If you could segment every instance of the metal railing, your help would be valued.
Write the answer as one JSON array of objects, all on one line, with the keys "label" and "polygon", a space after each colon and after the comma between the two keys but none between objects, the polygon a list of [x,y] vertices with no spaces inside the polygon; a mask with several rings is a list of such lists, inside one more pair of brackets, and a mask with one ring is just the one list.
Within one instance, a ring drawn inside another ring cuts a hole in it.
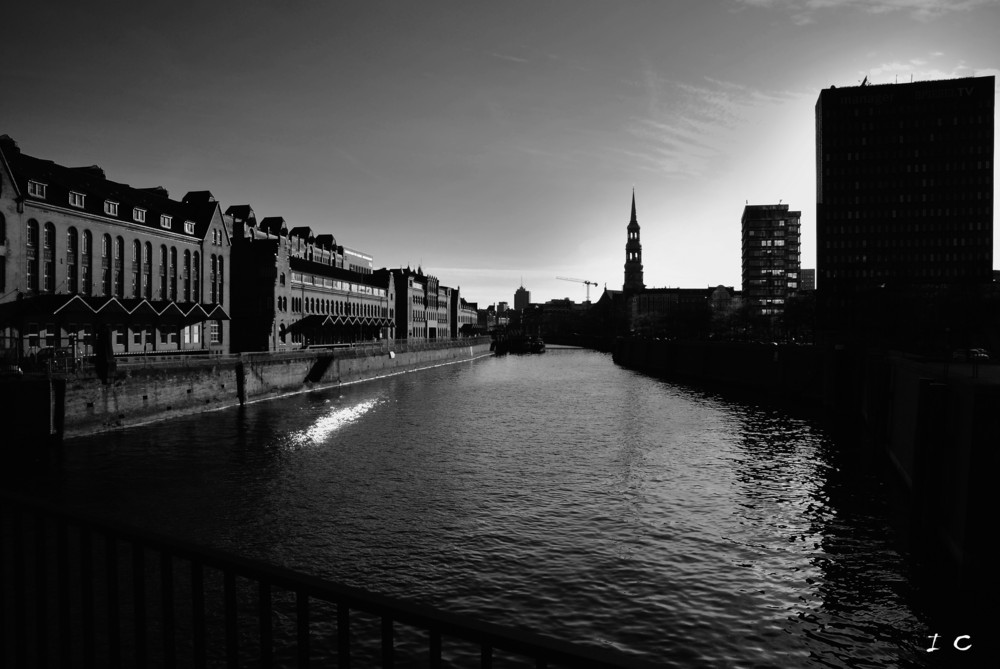
[{"label": "metal railing", "polygon": [[0,505],[0,666],[116,667],[175,666],[335,666],[392,667],[398,661],[406,666],[493,666],[494,659],[506,666],[632,667],[649,666],[603,647],[578,646],[524,631],[483,622],[199,546],[60,509],[45,503],[2,491]]}]

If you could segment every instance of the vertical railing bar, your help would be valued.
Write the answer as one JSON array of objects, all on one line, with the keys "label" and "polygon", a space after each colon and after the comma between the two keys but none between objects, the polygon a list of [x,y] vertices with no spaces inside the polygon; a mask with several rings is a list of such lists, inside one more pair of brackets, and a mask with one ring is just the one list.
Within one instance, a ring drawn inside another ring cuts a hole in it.
[{"label": "vertical railing bar", "polygon": [[106,535],[105,562],[107,579],[108,611],[109,665],[115,668],[121,667],[121,624],[118,563],[118,542],[112,534]]},{"label": "vertical railing bar", "polygon": [[137,541],[132,541],[133,618],[135,647],[135,665],[141,669],[146,666],[147,656],[146,625],[147,620],[145,582],[145,548]]},{"label": "vertical railing bar", "polygon": [[27,612],[27,603],[26,580],[27,580],[24,538],[24,522],[23,511],[18,509],[12,518],[13,528],[13,553],[14,613],[14,660],[16,666],[22,666],[27,664],[27,624],[26,615],[15,615],[19,612]]},{"label": "vertical railing bar", "polygon": [[[11,600],[7,586],[8,581],[7,573],[12,567],[7,566],[13,561],[8,559],[8,546],[0,543],[0,665],[5,665],[7,652],[11,647],[8,638],[9,625],[7,612],[8,604]],[[13,527],[8,535],[7,528],[6,529],[10,508],[5,499],[0,499],[0,536],[13,538]],[[11,552],[16,552],[18,544],[9,545]],[[12,576],[10,582],[16,582],[16,577]],[[13,515],[9,521],[13,524]],[[16,607],[12,612],[17,611]]]},{"label": "vertical railing bar", "polygon": [[493,664],[493,649],[491,644],[487,642],[481,642],[481,654],[480,667],[483,669],[491,669]]},{"label": "vertical railing bar", "polygon": [[47,662],[47,650],[49,645],[47,635],[48,628],[47,611],[47,556],[45,530],[45,519],[40,511],[35,512],[35,553],[34,558],[35,580],[36,632],[35,636],[36,646],[36,665],[45,666]]},{"label": "vertical railing bar", "polygon": [[59,519],[56,524],[57,595],[59,647],[59,660],[60,666],[67,667],[71,665],[72,636],[70,616],[70,566],[68,524],[64,519]]},{"label": "vertical railing bar", "polygon": [[383,669],[392,669],[394,660],[393,621],[389,615],[383,615],[381,621],[381,640],[382,662]]},{"label": "vertical railing bar", "polygon": [[191,560],[191,589],[192,611],[192,625],[194,662],[196,669],[204,669],[207,665],[206,642],[206,631],[204,585],[204,576],[202,563],[196,559]]},{"label": "vertical railing bar", "polygon": [[176,630],[174,593],[173,574],[173,557],[167,550],[161,550],[160,557],[162,624],[163,664],[168,668],[176,666],[176,648],[175,644]]},{"label": "vertical railing bar", "polygon": [[[8,582],[16,584],[16,577],[12,573],[10,581],[8,581],[8,571],[12,569],[12,559],[8,559],[8,547],[12,554],[17,551],[18,544],[12,542],[10,546],[3,542],[0,546],[0,666],[7,664],[7,654],[12,649],[8,638],[11,625],[7,614],[8,604],[12,599],[7,586]],[[7,532],[7,522],[13,523],[12,509],[4,499],[0,499],[0,537],[13,537],[13,527]],[[18,611],[15,606],[11,613],[14,614]]]},{"label": "vertical railing bar", "polygon": [[227,666],[233,669],[238,669],[239,660],[238,653],[238,635],[235,581],[235,572],[230,568],[226,568],[224,572],[224,608]]},{"label": "vertical railing bar", "polygon": [[350,664],[350,609],[346,602],[338,602],[337,607],[338,669],[347,669]]},{"label": "vertical railing bar", "polygon": [[96,665],[95,620],[93,549],[92,534],[89,527],[83,526],[80,530],[80,590],[81,632],[83,663],[87,669],[93,669]]},{"label": "vertical railing bar", "polygon": [[440,629],[433,628],[429,630],[429,666],[433,669],[437,669],[441,666],[442,638]]},{"label": "vertical railing bar", "polygon": [[260,644],[260,656],[262,668],[266,669],[273,666],[273,641],[271,587],[269,582],[263,579],[259,582],[258,609]]},{"label": "vertical railing bar", "polygon": [[303,668],[308,667],[310,662],[310,651],[309,646],[310,636],[309,627],[310,623],[309,616],[309,600],[308,593],[304,590],[296,590],[297,606],[297,653],[298,667]]}]

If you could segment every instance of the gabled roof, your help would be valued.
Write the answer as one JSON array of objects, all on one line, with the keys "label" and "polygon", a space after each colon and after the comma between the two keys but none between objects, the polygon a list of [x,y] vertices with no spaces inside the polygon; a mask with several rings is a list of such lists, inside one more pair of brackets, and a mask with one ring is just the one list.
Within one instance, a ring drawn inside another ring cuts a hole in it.
[{"label": "gabled roof", "polygon": [[[161,215],[170,216],[170,232],[196,239],[204,239],[215,212],[220,207],[208,191],[197,191],[190,193],[180,202],[170,199],[166,190],[161,187],[139,188],[108,180],[100,166],[66,167],[49,160],[40,159],[24,154],[10,137],[5,135],[0,138],[0,152],[12,175],[18,193],[24,201],[43,203],[70,211],[79,210],[99,217],[142,226],[161,232],[165,230],[161,225]],[[45,196],[32,195],[28,188],[29,181],[45,184]],[[71,191],[84,196],[82,207],[73,206],[68,202]],[[145,222],[135,221],[132,214],[135,208],[145,209]],[[105,201],[117,203],[117,214],[105,213]],[[195,224],[193,234],[184,230],[187,220]]]},{"label": "gabled roof", "polygon": [[247,204],[242,205],[233,205],[227,208],[224,214],[231,217],[235,220],[248,223],[255,226],[256,224],[256,218],[253,210],[251,206]]},{"label": "gabled roof", "polygon": [[291,236],[298,237],[307,240],[312,240],[315,236],[311,228],[307,226],[298,226],[291,229],[288,234]]},{"label": "gabled roof", "polygon": [[258,227],[269,234],[276,236],[288,236],[288,229],[283,217],[277,216],[273,217],[266,217],[260,220]]}]

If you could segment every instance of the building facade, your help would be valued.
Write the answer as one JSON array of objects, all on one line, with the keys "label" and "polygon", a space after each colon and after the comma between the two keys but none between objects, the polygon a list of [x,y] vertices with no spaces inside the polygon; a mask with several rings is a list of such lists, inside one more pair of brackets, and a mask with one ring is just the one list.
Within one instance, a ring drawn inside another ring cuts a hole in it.
[{"label": "building facade", "polygon": [[778,317],[783,313],[785,303],[800,290],[800,239],[801,211],[789,211],[789,206],[784,204],[771,205],[746,205],[742,217],[742,290],[744,301],[756,316]]},{"label": "building facade", "polygon": [[863,314],[881,311],[880,305],[900,300],[902,294],[932,294],[933,288],[988,283],[992,266],[993,202],[994,76],[914,83],[823,89],[816,104],[817,212],[817,286],[818,312],[826,329],[849,329],[865,326]]},{"label": "building facade", "polygon": [[289,229],[283,217],[267,217],[258,222],[250,205],[239,205],[227,208],[226,215],[234,232],[232,259],[236,279],[233,288],[234,351],[280,351],[306,347],[331,346],[394,338],[395,293],[393,283],[386,277],[378,279],[371,273],[345,267],[348,255],[332,235],[318,235],[306,225]]},{"label": "building facade", "polygon": [[96,353],[118,355],[229,350],[230,233],[216,199],[207,191],[190,192],[180,201],[171,199],[163,188],[136,188],[108,180],[100,166],[66,167],[22,153],[16,142],[4,134],[0,139],[0,309],[3,349],[8,357],[32,356],[44,348],[62,349],[75,358]]}]

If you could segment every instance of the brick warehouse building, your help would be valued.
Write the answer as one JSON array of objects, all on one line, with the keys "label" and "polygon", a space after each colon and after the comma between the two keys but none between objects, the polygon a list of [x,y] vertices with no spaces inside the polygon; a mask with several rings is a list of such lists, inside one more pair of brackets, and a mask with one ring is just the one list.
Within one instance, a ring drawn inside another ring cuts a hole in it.
[{"label": "brick warehouse building", "polygon": [[[822,330],[878,334],[881,327],[916,319],[907,329],[916,336],[938,339],[948,326],[946,313],[934,314],[932,307],[991,281],[993,217],[994,76],[950,80],[823,89],[816,104],[817,214],[817,292],[819,325]],[[885,316],[897,307],[896,318]]]},{"label": "brick warehouse building", "polygon": [[302,226],[289,229],[283,217],[267,217],[258,221],[250,205],[238,205],[227,208],[226,217],[231,223],[234,237],[232,258],[235,281],[232,289],[233,309],[233,351],[281,351],[309,346],[342,344],[395,338],[395,285],[388,277],[374,275],[370,269],[371,257],[338,245],[333,235],[314,233],[310,227]]},{"label": "brick warehouse building", "polygon": [[163,188],[136,188],[108,180],[100,167],[66,167],[24,154],[9,136],[0,137],[0,310],[1,346],[6,357],[29,357],[48,347],[68,349],[75,355],[92,354],[99,337],[107,340],[101,346],[117,355],[154,352],[229,351],[228,314],[230,235],[217,202],[208,191],[190,192],[180,201],[171,199]]}]

